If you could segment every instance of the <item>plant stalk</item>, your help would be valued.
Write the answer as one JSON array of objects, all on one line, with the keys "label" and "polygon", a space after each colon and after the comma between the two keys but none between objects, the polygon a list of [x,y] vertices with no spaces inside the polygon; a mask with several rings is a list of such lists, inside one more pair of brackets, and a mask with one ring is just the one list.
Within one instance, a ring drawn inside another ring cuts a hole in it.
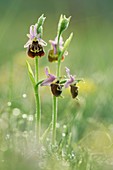
[{"label": "plant stalk", "polygon": [[58,101],[56,97],[57,96],[53,96],[53,109],[52,122],[52,127],[53,125],[52,130],[52,144],[55,145],[56,141],[56,130],[57,116],[57,105]]},{"label": "plant stalk", "polygon": [[[52,144],[55,145],[56,141],[56,130],[57,118],[57,114],[58,102],[58,98],[55,96],[53,96],[53,107],[52,122]],[[60,75],[60,60],[58,60],[57,68],[56,72],[58,80],[59,79]],[[58,55],[58,59],[60,55],[59,43],[60,39],[60,36],[58,36],[58,49],[57,47]]]},{"label": "plant stalk", "polygon": [[[40,99],[39,86],[35,86],[37,87],[34,87],[35,95],[36,108],[35,119],[36,123],[35,126],[36,124],[35,128],[37,129],[35,129],[36,133],[37,136],[38,134],[38,139],[40,142],[40,138],[41,124],[41,106]],[[35,79],[36,85],[39,80],[39,58],[37,55],[35,58]]]}]

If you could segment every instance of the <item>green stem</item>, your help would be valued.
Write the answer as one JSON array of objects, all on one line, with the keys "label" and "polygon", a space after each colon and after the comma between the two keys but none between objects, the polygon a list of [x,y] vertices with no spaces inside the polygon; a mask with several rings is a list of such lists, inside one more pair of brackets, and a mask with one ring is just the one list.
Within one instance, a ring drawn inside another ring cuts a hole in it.
[{"label": "green stem", "polygon": [[53,112],[52,123],[53,129],[52,134],[53,132],[52,137],[52,144],[55,145],[56,139],[56,130],[57,116],[57,99],[54,95],[53,97]]},{"label": "green stem", "polygon": [[61,63],[58,59],[57,71],[57,76],[59,80],[60,74],[60,63]]},{"label": "green stem", "polygon": [[[56,141],[56,130],[57,116],[58,101],[58,100],[56,96],[53,96],[53,107],[52,122],[52,144],[55,145]],[[58,60],[57,69],[56,73],[57,75],[58,80],[60,76],[60,60]],[[57,52],[58,50],[58,55],[60,55],[59,43],[60,37],[59,35],[58,38],[58,45]]]},{"label": "green stem", "polygon": [[[36,129],[35,129],[37,134],[38,131],[38,140],[40,140],[40,136],[41,126],[41,110],[40,99],[39,86],[35,86],[37,87],[34,87],[35,95],[36,108],[35,119],[36,123],[35,126],[36,124]],[[35,79],[36,85],[39,80],[39,58],[37,57],[35,57]]]}]

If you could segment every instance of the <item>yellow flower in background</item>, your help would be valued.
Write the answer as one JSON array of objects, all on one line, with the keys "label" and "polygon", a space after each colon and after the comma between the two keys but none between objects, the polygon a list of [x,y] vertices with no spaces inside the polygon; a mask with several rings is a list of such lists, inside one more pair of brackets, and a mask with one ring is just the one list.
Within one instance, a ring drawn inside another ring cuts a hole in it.
[{"label": "yellow flower in background", "polygon": [[82,92],[85,93],[83,92],[87,93],[91,93],[95,92],[96,88],[96,85],[93,80],[89,79],[84,79],[84,81],[80,81],[77,85],[79,88],[79,92]]}]

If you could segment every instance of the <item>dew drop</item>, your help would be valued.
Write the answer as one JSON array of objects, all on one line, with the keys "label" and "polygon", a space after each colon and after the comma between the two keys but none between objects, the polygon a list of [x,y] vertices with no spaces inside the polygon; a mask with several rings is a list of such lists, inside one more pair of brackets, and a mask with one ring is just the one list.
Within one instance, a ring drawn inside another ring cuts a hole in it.
[{"label": "dew drop", "polygon": [[24,98],[28,97],[26,96],[28,95],[24,93],[22,96]]},{"label": "dew drop", "polygon": [[29,115],[28,117],[28,121],[33,121],[33,115]]},{"label": "dew drop", "polygon": [[60,124],[58,123],[56,123],[56,128],[60,128]]},{"label": "dew drop", "polygon": [[5,138],[6,138],[7,141],[10,137],[10,135],[8,133]]},{"label": "dew drop", "polygon": [[48,138],[46,138],[46,141],[49,142],[51,140]]},{"label": "dew drop", "polygon": [[13,104],[10,102],[11,101],[7,102],[8,107],[9,107]]},{"label": "dew drop", "polygon": [[27,114],[22,114],[22,118],[25,119],[27,118]]},{"label": "dew drop", "polygon": [[16,108],[14,108],[13,111],[13,115],[15,116],[19,116],[20,112],[20,109]]},{"label": "dew drop", "polygon": [[63,128],[66,129],[68,127],[65,125],[63,125]]},{"label": "dew drop", "polygon": [[65,137],[67,135],[64,133],[62,133],[62,137]]}]

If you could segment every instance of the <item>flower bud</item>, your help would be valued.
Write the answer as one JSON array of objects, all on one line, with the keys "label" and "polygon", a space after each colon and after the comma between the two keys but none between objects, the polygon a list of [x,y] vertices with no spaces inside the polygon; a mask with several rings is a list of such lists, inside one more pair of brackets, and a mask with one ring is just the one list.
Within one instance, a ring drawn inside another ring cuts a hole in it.
[{"label": "flower bud", "polygon": [[42,28],[43,25],[46,18],[46,16],[45,18],[43,13],[39,18],[37,22],[37,32],[38,34],[42,34],[43,29]]},{"label": "flower bud", "polygon": [[62,15],[61,14],[60,19],[58,25],[58,35],[61,35],[63,31],[65,31],[68,27],[71,17],[67,18],[66,18],[65,14],[64,16]]},{"label": "flower bud", "polygon": [[38,28],[43,25],[46,18],[46,16],[45,18],[43,13],[39,18],[37,22],[38,26]]}]

